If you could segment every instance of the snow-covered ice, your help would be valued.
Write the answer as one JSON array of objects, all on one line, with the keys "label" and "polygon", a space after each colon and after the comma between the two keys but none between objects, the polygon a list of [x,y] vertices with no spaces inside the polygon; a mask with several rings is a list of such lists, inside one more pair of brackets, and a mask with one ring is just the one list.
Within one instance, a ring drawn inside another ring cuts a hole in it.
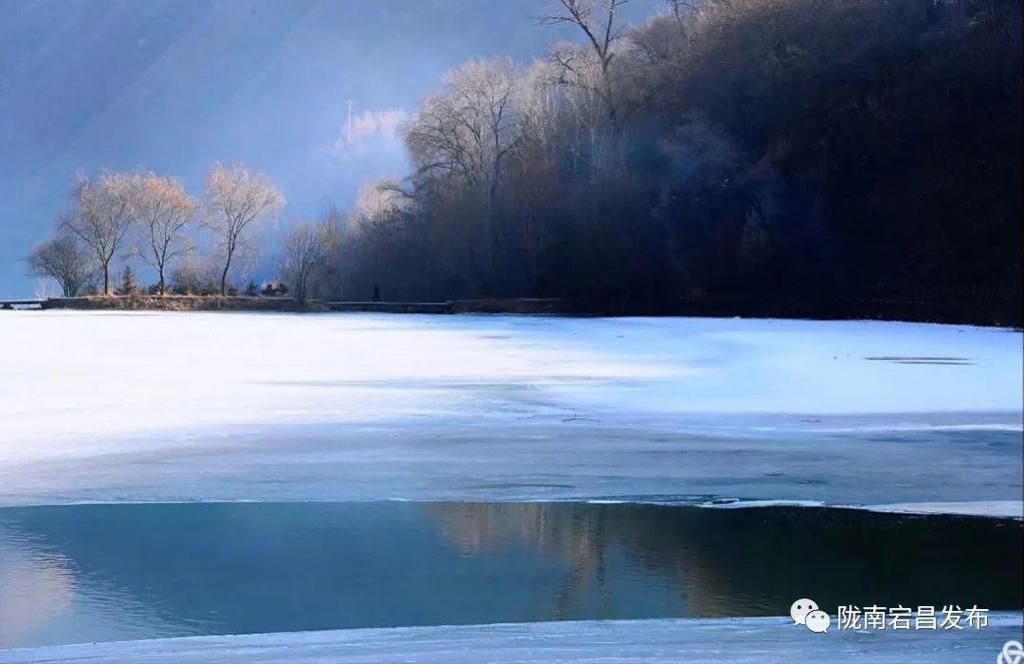
[{"label": "snow-covered ice", "polygon": [[713,319],[605,319],[483,316],[289,315],[201,313],[17,312],[1,318],[3,396],[0,409],[4,455],[41,455],[61,442],[61,453],[86,452],[109,436],[198,431],[209,425],[244,427],[263,423],[377,421],[420,416],[512,419],[552,411],[579,416],[753,414],[990,413],[988,420],[949,421],[945,425],[1020,426],[1022,391],[1021,334],[1004,330],[900,323]]},{"label": "snow-covered ice", "polygon": [[44,312],[0,313],[0,504],[132,500],[607,499],[705,503],[716,499],[795,501],[933,511],[939,503],[956,504],[950,511],[1006,514],[1021,504],[1022,334],[1000,329],[902,323],[660,318],[577,318],[518,316],[281,315],[225,313]]},{"label": "snow-covered ice", "polygon": [[[1006,330],[898,323],[711,319],[622,319],[533,317],[64,312],[0,313],[0,505],[109,501],[241,500],[568,500],[678,502],[731,508],[773,504],[851,506],[886,511],[1021,516],[1022,334]],[[776,618],[567,622],[208,637],[0,651],[0,663],[57,662],[434,662],[535,662],[902,662],[924,657],[930,662],[992,661],[1006,639],[1021,637],[1021,613],[995,614],[988,630],[870,634],[835,631],[817,636]]]},{"label": "snow-covered ice", "polygon": [[871,505],[860,507],[869,511],[889,513],[918,514],[973,515],[981,514],[994,517],[1013,518],[1019,518],[1023,517],[1021,502],[1014,500],[1005,500],[1001,501],[972,501],[950,502],[911,503],[880,505]]},{"label": "snow-covered ice", "polygon": [[901,664],[912,661],[945,664],[995,661],[1005,641],[1021,638],[1022,624],[1020,612],[992,613],[987,629],[855,632],[833,629],[824,634],[814,634],[785,618],[556,622],[440,627],[425,627],[187,638],[48,647],[0,652],[0,664],[28,664],[145,662],[151,664],[373,664],[610,664],[799,664],[842,663]]}]

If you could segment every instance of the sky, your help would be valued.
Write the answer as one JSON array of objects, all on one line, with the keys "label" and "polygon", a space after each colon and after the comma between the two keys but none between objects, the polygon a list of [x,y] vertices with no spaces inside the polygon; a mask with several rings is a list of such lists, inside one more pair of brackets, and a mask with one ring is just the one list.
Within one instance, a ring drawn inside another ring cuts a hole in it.
[{"label": "sky", "polygon": [[[362,182],[386,175],[405,175],[407,166],[398,130],[423,96],[439,86],[443,72],[468,59],[506,53],[524,64],[544,55],[551,41],[577,37],[566,27],[541,27],[532,17],[549,12],[553,0],[0,0],[0,298],[34,295],[35,279],[28,276],[24,256],[53,229],[56,216],[68,207],[68,193],[77,170],[147,170],[180,177],[193,195],[200,195],[204,175],[212,163],[242,161],[274,178],[289,202],[281,222],[318,215],[332,203],[347,207]],[[622,14],[627,21],[640,21],[661,6],[658,0],[632,0]],[[349,100],[353,117],[351,141],[346,132]]]}]

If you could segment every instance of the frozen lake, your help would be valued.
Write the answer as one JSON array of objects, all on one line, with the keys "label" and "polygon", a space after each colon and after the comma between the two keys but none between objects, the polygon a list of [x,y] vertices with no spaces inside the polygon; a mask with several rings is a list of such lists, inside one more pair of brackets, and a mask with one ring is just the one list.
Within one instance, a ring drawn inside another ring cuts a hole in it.
[{"label": "frozen lake", "polygon": [[[480,662],[612,662],[762,662],[905,662],[926,652],[931,662],[991,661],[1005,640],[1020,636],[1020,535],[1022,507],[1022,334],[1005,330],[898,323],[699,319],[66,312],[4,312],[0,325],[0,645],[258,632],[262,634],[27,648],[0,652],[0,662],[115,661],[220,662]],[[813,635],[778,617],[810,581],[824,606],[873,591],[886,601],[991,603],[993,628],[975,633]],[[881,514],[837,507],[894,512],[979,515],[986,518]],[[379,580],[356,602],[339,590]],[[301,588],[297,604],[268,601]],[[433,592],[429,611],[409,599]],[[239,597],[256,600],[261,610],[242,610]],[[252,596],[231,590],[247,577]]]},{"label": "frozen lake", "polygon": [[487,420],[502,425],[530,420],[598,419],[607,426],[634,419],[695,417],[710,425],[734,426],[729,416],[746,416],[739,427],[778,426],[778,415],[804,416],[803,420],[839,415],[904,416],[878,421],[882,427],[936,425],[1021,429],[1022,377],[1022,334],[1001,329],[881,322],[655,318],[591,318],[342,314],[302,315],[208,313],[27,311],[6,313],[0,321],[4,399],[0,401],[1,457],[95,454],[119,447],[121,437],[202,434],[217,426],[229,431],[274,424]]},{"label": "frozen lake", "polygon": [[837,605],[871,606],[976,605],[994,611],[1020,608],[1024,523],[981,518],[904,516],[815,509],[714,510],[649,505],[566,503],[215,503],[92,505],[0,509],[0,648],[169,637],[362,628],[603,619],[722,618],[787,615],[791,602],[806,595],[835,616]]},{"label": "frozen lake", "polygon": [[0,505],[96,501],[251,500],[474,500],[591,499],[672,502],[781,501],[905,510],[1021,515],[1022,334],[1006,330],[902,323],[710,319],[621,319],[495,316],[297,315],[8,311],[0,320],[0,449]]}]

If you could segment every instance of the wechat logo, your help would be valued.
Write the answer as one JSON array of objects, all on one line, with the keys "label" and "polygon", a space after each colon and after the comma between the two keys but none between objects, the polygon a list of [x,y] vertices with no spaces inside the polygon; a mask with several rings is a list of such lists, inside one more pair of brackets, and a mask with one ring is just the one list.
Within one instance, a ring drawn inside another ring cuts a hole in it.
[{"label": "wechat logo", "polygon": [[1024,663],[1024,646],[1021,642],[1014,640],[1010,640],[1004,644],[1001,651],[996,660],[998,664],[1020,664]]},{"label": "wechat logo", "polygon": [[827,632],[831,622],[830,616],[824,611],[820,610],[816,602],[810,599],[804,598],[796,600],[791,606],[790,614],[796,625],[802,625],[806,627],[811,631],[817,633],[822,633]]}]

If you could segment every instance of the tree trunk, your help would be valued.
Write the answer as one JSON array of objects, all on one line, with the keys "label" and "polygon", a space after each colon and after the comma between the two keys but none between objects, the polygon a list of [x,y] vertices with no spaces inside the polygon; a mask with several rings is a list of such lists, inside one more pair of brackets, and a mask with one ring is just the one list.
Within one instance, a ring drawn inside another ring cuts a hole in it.
[{"label": "tree trunk", "polygon": [[485,293],[486,296],[493,296],[496,294],[490,289],[494,289],[497,246],[496,240],[495,217],[495,205],[497,182],[497,165],[495,169],[494,179],[491,184],[488,195],[487,225],[486,234],[487,252],[486,261],[488,292]]},{"label": "tree trunk", "polygon": [[609,68],[609,60],[602,56],[602,75],[605,99],[608,114],[613,130],[619,131],[619,123],[610,79]]},{"label": "tree trunk", "polygon": [[226,295],[226,278],[228,273],[231,260],[230,254],[225,263],[224,268],[222,272],[220,288],[220,293],[222,296]]},{"label": "tree trunk", "polygon": [[109,295],[109,263],[103,263],[103,295]]},{"label": "tree trunk", "polygon": [[157,289],[160,296],[165,295],[165,269],[167,258],[167,245],[165,245],[163,251],[156,256],[158,265],[158,282]]}]

